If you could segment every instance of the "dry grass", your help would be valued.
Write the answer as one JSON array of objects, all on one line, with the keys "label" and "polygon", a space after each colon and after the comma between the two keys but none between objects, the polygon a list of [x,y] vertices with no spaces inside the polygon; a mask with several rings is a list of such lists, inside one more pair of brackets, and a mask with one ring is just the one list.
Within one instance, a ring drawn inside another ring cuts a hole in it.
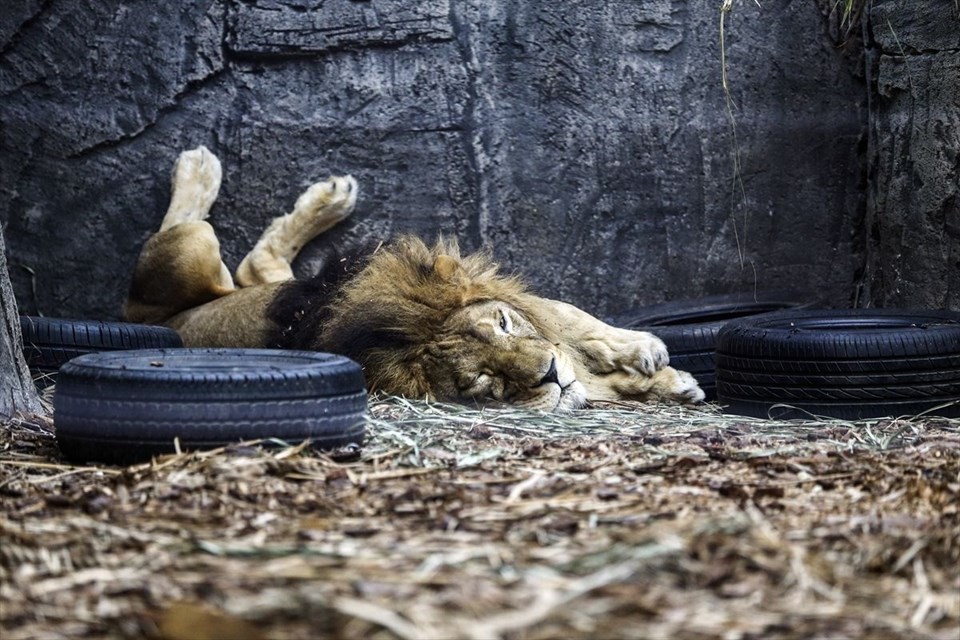
[{"label": "dry grass", "polygon": [[955,638],[960,619],[960,423],[947,419],[785,423],[722,416],[717,410],[637,405],[607,406],[559,417],[510,410],[476,410],[379,397],[373,404],[369,439],[359,455],[338,459],[298,446],[262,449],[249,443],[213,452],[176,455],[126,468],[69,465],[59,462],[50,423],[38,419],[16,421],[0,432],[0,632],[5,640],[76,637],[269,638],[756,638]]}]

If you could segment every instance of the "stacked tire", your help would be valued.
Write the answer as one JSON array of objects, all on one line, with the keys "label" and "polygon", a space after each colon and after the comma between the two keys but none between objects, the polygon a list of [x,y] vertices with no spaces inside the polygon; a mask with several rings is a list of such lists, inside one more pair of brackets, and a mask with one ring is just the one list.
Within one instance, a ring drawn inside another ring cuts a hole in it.
[{"label": "stacked tire", "polygon": [[925,415],[960,416],[960,313],[945,311],[866,310],[812,311],[783,312],[731,321],[718,333],[716,352],[716,386],[718,402],[730,413],[767,418],[797,418],[826,417],[855,420],[868,418]]},{"label": "stacked tire", "polygon": [[56,382],[56,376],[61,366],[76,357],[91,353],[136,349],[182,347],[182,341],[176,331],[166,327],[117,322],[77,320],[28,316],[20,316],[20,322],[24,357],[38,387],[43,389]]}]

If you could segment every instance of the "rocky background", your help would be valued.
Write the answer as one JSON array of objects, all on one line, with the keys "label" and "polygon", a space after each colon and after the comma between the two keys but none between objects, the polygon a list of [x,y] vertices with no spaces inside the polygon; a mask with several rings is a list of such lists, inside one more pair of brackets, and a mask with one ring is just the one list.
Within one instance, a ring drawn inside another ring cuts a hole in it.
[{"label": "rocky background", "polygon": [[198,0],[169,3],[92,0],[5,0],[0,18],[0,208],[14,286],[22,314],[116,319],[140,245],[159,224],[169,197],[169,171],[179,151],[204,143],[223,160],[225,181],[213,214],[228,265],[236,266],[270,217],[286,211],[306,185],[331,173],[350,172],[361,182],[361,196],[354,218],[306,249],[297,270],[307,274],[335,250],[404,232],[456,234],[467,248],[489,246],[507,269],[523,272],[538,292],[576,303],[600,315],[616,315],[642,304],[708,294],[788,287],[833,304],[958,306],[958,22],[954,2],[876,1],[852,23],[842,23],[831,0],[740,2],[724,17],[733,129],[721,77],[720,0],[419,0]]},{"label": "rocky background", "polygon": [[960,309],[960,5],[955,0],[931,1],[899,0],[873,3],[867,24],[871,46],[867,66],[871,81],[868,225],[869,235],[864,245],[867,257],[864,297],[878,306],[907,306]]}]

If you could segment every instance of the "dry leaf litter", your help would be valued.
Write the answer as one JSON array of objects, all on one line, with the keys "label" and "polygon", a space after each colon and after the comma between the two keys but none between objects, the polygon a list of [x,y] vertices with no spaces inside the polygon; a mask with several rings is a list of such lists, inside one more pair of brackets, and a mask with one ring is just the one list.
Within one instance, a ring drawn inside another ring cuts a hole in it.
[{"label": "dry leaf litter", "polygon": [[781,422],[723,415],[718,408],[612,403],[565,415],[543,415],[512,409],[480,409],[375,396],[364,447],[320,454],[298,443],[242,443],[215,451],[171,455],[130,467],[67,464],[59,458],[50,419],[23,416],[0,428],[0,636],[5,640],[72,638],[405,638],[410,639],[681,638],[960,638],[960,420],[923,418],[853,422],[818,420]]}]

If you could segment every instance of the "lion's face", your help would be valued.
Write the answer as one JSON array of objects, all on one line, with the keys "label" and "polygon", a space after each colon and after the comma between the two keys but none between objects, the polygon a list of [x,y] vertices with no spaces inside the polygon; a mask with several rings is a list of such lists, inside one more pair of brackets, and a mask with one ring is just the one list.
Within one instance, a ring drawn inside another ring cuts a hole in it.
[{"label": "lion's face", "polygon": [[443,330],[425,351],[431,363],[425,367],[432,393],[437,398],[482,400],[493,400],[542,411],[568,410],[582,406],[585,401],[585,390],[577,380],[569,357],[556,345],[543,338],[525,316],[517,309],[501,301],[486,301],[470,305],[453,313],[446,322]]}]

